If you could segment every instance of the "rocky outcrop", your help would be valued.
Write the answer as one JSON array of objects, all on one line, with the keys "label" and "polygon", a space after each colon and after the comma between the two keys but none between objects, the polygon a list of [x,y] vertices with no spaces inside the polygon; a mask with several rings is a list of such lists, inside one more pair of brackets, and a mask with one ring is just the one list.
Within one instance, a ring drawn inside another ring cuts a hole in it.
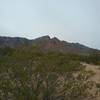
[{"label": "rocky outcrop", "polygon": [[24,46],[31,46],[35,44],[36,45],[40,46],[42,48],[40,49],[48,50],[59,51],[65,53],[72,53],[84,55],[87,55],[91,53],[100,53],[100,51],[95,49],[93,49],[78,43],[71,43],[64,41],[62,41],[55,37],[53,38],[48,37],[50,36],[42,36],[44,37],[40,37],[32,40],[25,39],[27,38],[12,37],[0,37],[0,48],[9,47],[14,48]]}]

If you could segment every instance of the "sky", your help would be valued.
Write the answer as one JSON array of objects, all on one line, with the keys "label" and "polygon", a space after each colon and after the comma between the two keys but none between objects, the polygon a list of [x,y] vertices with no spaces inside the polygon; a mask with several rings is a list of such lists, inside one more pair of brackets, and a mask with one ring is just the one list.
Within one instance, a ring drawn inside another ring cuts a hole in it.
[{"label": "sky", "polygon": [[33,39],[41,36],[48,35],[52,37],[57,37],[62,40],[64,40],[70,42],[80,43],[88,46],[91,47],[100,49],[100,0],[0,0],[0,36],[25,37],[31,39]]}]

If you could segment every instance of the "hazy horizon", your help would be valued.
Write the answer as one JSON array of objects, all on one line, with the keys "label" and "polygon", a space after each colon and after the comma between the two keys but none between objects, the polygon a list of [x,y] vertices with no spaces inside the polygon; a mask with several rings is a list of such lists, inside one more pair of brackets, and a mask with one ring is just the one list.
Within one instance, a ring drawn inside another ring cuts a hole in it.
[{"label": "hazy horizon", "polygon": [[30,39],[34,39],[43,36],[48,35],[52,37],[57,37],[61,40],[64,40],[70,42],[80,43],[90,47],[100,49],[100,38],[99,40],[100,34],[100,28],[99,30],[100,24],[100,1],[98,0],[53,0],[0,0],[0,36],[23,37]]}]

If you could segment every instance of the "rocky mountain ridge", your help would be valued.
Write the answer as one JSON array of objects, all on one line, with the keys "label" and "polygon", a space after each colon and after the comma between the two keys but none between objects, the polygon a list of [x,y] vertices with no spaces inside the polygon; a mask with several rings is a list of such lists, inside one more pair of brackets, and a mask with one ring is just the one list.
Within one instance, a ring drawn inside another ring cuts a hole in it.
[{"label": "rocky mountain ridge", "polygon": [[81,44],[77,43],[71,43],[64,41],[62,41],[55,37],[53,38],[48,37],[50,36],[44,36],[34,39],[30,40],[25,38],[15,37],[0,37],[0,48],[9,47],[14,48],[24,46],[28,46],[37,45],[41,47],[42,49],[47,50],[59,51],[65,53],[73,53],[78,54],[87,55],[91,53],[100,53],[100,51],[96,49],[90,48]]}]

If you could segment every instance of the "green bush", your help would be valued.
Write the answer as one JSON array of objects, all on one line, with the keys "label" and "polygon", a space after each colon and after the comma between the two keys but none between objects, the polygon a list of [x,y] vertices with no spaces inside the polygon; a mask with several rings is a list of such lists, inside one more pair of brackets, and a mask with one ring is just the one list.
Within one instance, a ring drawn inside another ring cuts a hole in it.
[{"label": "green bush", "polygon": [[88,84],[87,76],[87,73],[80,73],[80,74],[76,79],[73,75],[73,73],[81,71],[83,72],[83,67],[80,63],[79,57],[77,55],[76,57],[72,55],[71,56],[67,55],[57,52],[46,52],[39,50],[35,47],[28,48],[24,47],[22,48],[14,49],[12,54],[10,55],[9,56],[7,52],[6,56],[2,59],[0,57],[0,100],[45,100],[80,100],[84,98],[87,98],[88,92],[89,91],[87,91],[90,86],[90,84]]}]

